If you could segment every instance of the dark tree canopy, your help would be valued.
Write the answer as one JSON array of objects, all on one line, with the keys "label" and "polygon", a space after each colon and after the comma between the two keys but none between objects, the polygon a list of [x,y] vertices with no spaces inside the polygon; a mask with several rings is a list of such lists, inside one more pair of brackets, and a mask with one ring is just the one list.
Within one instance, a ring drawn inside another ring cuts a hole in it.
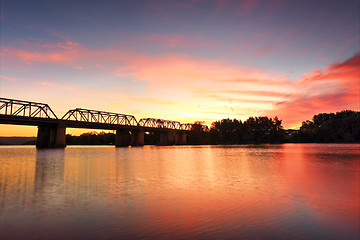
[{"label": "dark tree canopy", "polygon": [[353,111],[349,110],[339,112],[335,113],[322,113],[314,116],[312,120],[308,120],[303,122],[299,132],[293,136],[293,140],[297,142],[360,142],[360,112]]},{"label": "dark tree canopy", "polygon": [[212,123],[210,129],[206,128],[202,125],[196,127],[196,131],[193,130],[192,132],[196,132],[196,138],[191,137],[195,134],[189,136],[189,143],[194,143],[201,144],[205,143],[216,144],[231,144],[254,143],[277,143],[282,142],[284,138],[284,134],[283,129],[281,125],[281,121],[276,116],[274,119],[266,117],[251,117],[243,122],[241,120],[233,119],[225,119],[218,121]]},{"label": "dark tree canopy", "polygon": [[244,121],[233,119],[223,119],[212,123],[210,129],[205,128],[200,126],[196,126],[196,133],[190,134],[191,144],[202,144],[206,143],[213,144],[232,144],[255,143],[271,143],[294,142],[311,142],[328,143],[326,142],[347,143],[360,142],[360,112],[347,110],[335,113],[322,113],[315,115],[312,120],[305,120],[299,130],[284,130],[282,126],[282,121],[276,117],[272,119],[266,116],[256,117],[251,117]]}]

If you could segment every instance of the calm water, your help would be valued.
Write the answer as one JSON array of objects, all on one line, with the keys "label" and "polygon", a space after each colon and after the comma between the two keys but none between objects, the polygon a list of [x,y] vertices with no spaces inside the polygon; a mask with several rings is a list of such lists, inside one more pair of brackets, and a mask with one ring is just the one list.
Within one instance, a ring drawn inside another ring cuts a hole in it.
[{"label": "calm water", "polygon": [[0,239],[208,239],[359,239],[359,191],[360,144],[286,144],[281,145],[217,146],[184,146],[164,147],[148,146],[137,148],[116,148],[111,146],[91,147],[69,147],[59,150],[37,150],[32,147],[0,147]]}]

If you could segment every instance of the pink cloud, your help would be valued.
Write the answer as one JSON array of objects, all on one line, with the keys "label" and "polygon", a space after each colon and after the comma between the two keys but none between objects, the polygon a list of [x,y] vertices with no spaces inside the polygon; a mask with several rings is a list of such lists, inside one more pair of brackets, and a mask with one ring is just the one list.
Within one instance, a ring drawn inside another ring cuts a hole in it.
[{"label": "pink cloud", "polygon": [[267,91],[263,91],[251,90],[231,90],[227,92],[229,93],[245,95],[266,96],[273,97],[284,97],[288,96],[289,93],[287,92]]},{"label": "pink cloud", "polygon": [[6,76],[0,75],[0,79],[3,79],[9,81],[16,82],[24,80],[23,78],[19,78]]},{"label": "pink cloud", "polygon": [[168,35],[154,34],[149,36],[133,39],[124,44],[111,49],[90,49],[85,47],[79,43],[68,40],[66,41],[55,43],[35,43],[27,42],[19,48],[6,47],[2,49],[1,54],[6,60],[4,64],[15,65],[19,65],[19,63],[26,63],[26,65],[47,63],[62,64],[69,65],[74,68],[80,70],[87,66],[94,67],[104,70],[111,68],[115,64],[119,65],[124,62],[132,62],[134,58],[139,59],[139,56],[144,55],[136,52],[137,47],[146,44],[154,44],[164,48],[196,48],[216,45],[216,43],[211,41],[205,41],[198,37],[183,35]]},{"label": "pink cloud", "polygon": [[72,42],[60,42],[62,43],[48,44],[26,44],[24,49],[16,48],[3,48],[2,53],[7,59],[15,61],[19,61],[19,60],[28,64],[39,63],[69,63],[73,62],[77,58],[79,58],[82,53],[84,49],[80,44]]},{"label": "pink cloud", "polygon": [[284,121],[284,125],[291,127],[299,126],[303,120],[311,119],[316,114],[323,112],[334,112],[348,109],[353,110],[360,110],[360,54],[358,53],[352,57],[341,63],[332,64],[324,70],[314,70],[310,73],[303,76],[296,84],[296,90],[287,100],[277,103],[271,112],[281,117]]},{"label": "pink cloud", "polygon": [[168,88],[179,87],[177,88],[196,89],[203,86],[204,88],[207,83],[209,88],[225,86],[232,90],[234,86],[239,85],[250,87],[260,87],[260,85],[267,87],[274,85],[278,87],[281,85],[286,85],[286,83],[270,75],[257,70],[253,70],[215,61],[192,58],[186,56],[176,55],[170,55],[159,57],[139,56],[131,58],[126,64],[126,66],[119,66],[114,73],[121,77],[132,77],[139,81],[143,81],[148,82],[152,87]]}]

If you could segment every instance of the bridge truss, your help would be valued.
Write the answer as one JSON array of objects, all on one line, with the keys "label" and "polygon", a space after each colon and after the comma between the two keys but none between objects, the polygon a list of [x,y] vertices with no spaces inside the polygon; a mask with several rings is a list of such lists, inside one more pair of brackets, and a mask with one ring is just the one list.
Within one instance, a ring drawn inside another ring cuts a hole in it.
[{"label": "bridge truss", "polygon": [[130,115],[121,114],[101,111],[95,110],[84,109],[80,108],[75,108],[77,109],[69,110],[62,118],[62,120],[69,120],[85,122],[94,123],[115,124],[119,125],[132,126],[136,126],[139,124],[138,123],[134,116]]},{"label": "bridge truss", "polygon": [[48,105],[48,104],[33,102],[18,100],[4,98],[0,98],[0,114],[5,115],[17,117],[41,118],[54,119],[58,119],[56,115]]},{"label": "bridge truss", "polygon": [[180,122],[153,118],[143,118],[139,120],[139,126],[155,128],[161,128],[179,130],[191,130],[192,124],[181,124]]},{"label": "bridge truss", "polygon": [[[144,127],[151,131],[151,128],[158,129],[183,130],[188,131],[192,130],[192,124],[187,123],[183,124],[177,121],[173,121],[153,118],[143,118],[137,121],[135,117],[131,115],[121,114],[102,111],[78,108],[70,110],[59,120],[48,104],[27,101],[4,98],[0,98],[0,123],[13,123],[23,125],[54,124],[60,124],[63,120],[65,125],[79,127],[83,126],[86,127],[92,127],[101,129],[105,125],[106,129],[116,127],[110,125],[117,125],[133,127]],[[84,123],[87,125],[80,125]]]}]

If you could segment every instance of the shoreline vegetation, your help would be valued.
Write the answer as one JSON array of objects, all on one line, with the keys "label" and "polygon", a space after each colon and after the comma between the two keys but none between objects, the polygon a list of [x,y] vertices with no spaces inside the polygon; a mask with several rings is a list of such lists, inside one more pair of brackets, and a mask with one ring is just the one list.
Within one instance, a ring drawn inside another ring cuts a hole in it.
[{"label": "shoreline vegetation", "polygon": [[[192,145],[225,145],[248,144],[261,144],[268,143],[272,144],[281,143],[360,143],[360,112],[348,110],[335,113],[322,113],[314,116],[311,120],[307,120],[303,122],[299,130],[284,130],[281,124],[283,122],[278,117],[270,118],[266,116],[256,117],[251,117],[244,121],[233,119],[223,119],[212,123],[210,128],[200,122],[196,122],[187,137],[187,144]],[[102,132],[87,132],[78,136],[66,135],[66,139],[67,145],[110,145],[115,143],[115,134]],[[146,145],[157,145],[159,142],[159,133],[145,133],[144,140]],[[23,143],[15,143],[19,145],[32,145],[36,143],[36,139],[30,139]],[[6,142],[6,137],[0,138],[0,145],[13,145],[15,142]]]},{"label": "shoreline vegetation", "polygon": [[307,120],[303,122],[299,130],[284,130],[281,124],[282,120],[279,120],[276,116],[274,119],[267,117],[250,117],[245,122],[235,119],[225,119],[212,123],[210,128],[199,123],[195,124],[193,131],[190,132],[188,142],[190,144],[218,144],[225,145],[242,144],[285,143],[360,143],[360,112],[347,110],[335,113],[322,113],[314,116],[311,120]]}]

